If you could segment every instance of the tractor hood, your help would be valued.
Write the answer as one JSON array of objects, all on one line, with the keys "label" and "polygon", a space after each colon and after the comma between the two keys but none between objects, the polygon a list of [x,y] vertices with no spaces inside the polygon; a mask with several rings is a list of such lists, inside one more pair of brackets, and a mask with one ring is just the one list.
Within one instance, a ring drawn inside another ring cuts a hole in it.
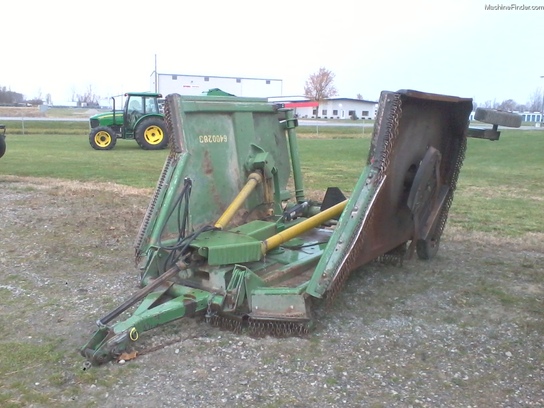
[{"label": "tractor hood", "polygon": [[[113,117],[114,111],[109,111],[108,112],[104,112],[96,114],[90,117],[90,121],[91,120],[95,119],[100,121],[109,118],[113,119]],[[123,110],[115,110],[115,114],[116,118],[118,116],[122,117],[123,115]]]},{"label": "tractor hood", "polygon": [[114,111],[103,112],[92,116],[89,118],[92,129],[98,126],[110,126],[115,124],[118,125],[123,125],[123,110],[115,110],[115,117],[114,115]]}]

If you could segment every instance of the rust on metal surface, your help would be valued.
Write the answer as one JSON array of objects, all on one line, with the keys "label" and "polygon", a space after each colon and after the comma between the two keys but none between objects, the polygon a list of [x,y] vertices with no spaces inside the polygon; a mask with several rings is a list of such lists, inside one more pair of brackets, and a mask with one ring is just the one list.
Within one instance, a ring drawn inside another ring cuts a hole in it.
[{"label": "rust on metal surface", "polygon": [[[411,91],[400,91],[399,112],[385,111],[385,117],[398,115],[397,135],[387,134],[392,129],[379,126],[374,137],[378,140],[373,144],[382,146],[376,151],[387,150],[387,166],[383,168],[387,177],[384,187],[380,192],[373,207],[372,220],[365,229],[365,233],[369,238],[364,241],[362,247],[356,252],[360,254],[352,266],[356,267],[392,250],[405,242],[415,238],[416,230],[413,213],[407,204],[409,194],[414,185],[410,181],[411,169],[433,173],[436,169],[435,184],[448,186],[448,193],[452,193],[456,182],[458,171],[458,159],[461,153],[460,147],[466,137],[466,122],[460,119],[465,117],[472,107],[471,99],[457,98]],[[429,218],[436,218],[444,207],[445,198],[433,193],[423,197],[426,206],[429,210],[422,214],[421,225],[424,226]],[[435,152],[434,160],[423,161],[428,151]],[[424,169],[420,166],[429,166],[431,169]],[[430,186],[418,186],[424,190]]]},{"label": "rust on metal surface", "polygon": [[[382,92],[367,163],[376,169],[378,176],[374,183],[383,182],[369,210],[365,225],[354,231],[353,244],[345,255],[345,259],[329,286],[327,297],[330,301],[337,295],[350,273],[359,267],[403,247],[408,241],[418,242],[423,236],[437,246],[446,221],[465,151],[468,123],[466,119],[472,109],[472,100],[468,99],[403,90],[398,92]],[[425,201],[424,210],[414,211],[408,206],[408,199],[413,188],[420,189],[419,196]],[[419,173],[421,185],[414,185]],[[423,161],[426,155],[432,156],[428,161]]]}]

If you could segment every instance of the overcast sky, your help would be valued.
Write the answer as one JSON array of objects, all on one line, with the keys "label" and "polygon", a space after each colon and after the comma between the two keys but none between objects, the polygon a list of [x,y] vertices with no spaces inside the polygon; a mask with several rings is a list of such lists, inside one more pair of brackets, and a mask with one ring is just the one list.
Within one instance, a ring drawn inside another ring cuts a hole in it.
[{"label": "overcast sky", "polygon": [[[382,90],[411,89],[473,98],[479,103],[491,100],[513,99],[519,103],[527,102],[537,87],[544,86],[544,10],[485,10],[486,3],[493,6],[513,4],[478,0],[410,1],[380,0],[308,1],[304,0],[274,1],[253,0],[147,1],[102,0],[88,1],[35,0],[7,1],[2,6],[0,73],[0,84],[29,98],[51,94],[53,102],[70,100],[72,93],[82,93],[91,86],[96,94],[104,97],[129,91],[149,90],[156,54],[158,73],[282,79],[284,95],[302,95],[305,80],[322,66],[333,71],[339,96],[352,98],[361,93],[365,99],[377,100]],[[544,6],[544,0],[524,0],[516,6]]]}]

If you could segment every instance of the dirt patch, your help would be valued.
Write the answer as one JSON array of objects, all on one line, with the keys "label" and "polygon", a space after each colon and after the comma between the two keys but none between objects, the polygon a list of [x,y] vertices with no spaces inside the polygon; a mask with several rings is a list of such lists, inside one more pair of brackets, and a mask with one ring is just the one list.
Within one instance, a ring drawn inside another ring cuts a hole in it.
[{"label": "dirt patch", "polygon": [[95,327],[94,322],[138,289],[138,273],[133,264],[133,242],[151,194],[149,190],[131,189],[108,183],[98,184],[9,177],[0,177],[0,234],[2,241],[0,252],[0,324],[2,328],[0,363],[0,407],[145,406],[205,407],[212,406],[321,407],[367,406],[382,407],[432,407],[443,406],[520,407],[543,406],[544,355],[541,344],[544,333],[544,248],[542,235],[516,240],[446,228],[438,257],[430,262],[406,260],[402,267],[375,263],[355,272],[331,308],[317,305],[317,329],[307,337],[257,339],[213,328],[198,320],[185,319],[141,335],[138,350],[157,349],[122,365],[113,363],[83,371],[83,359],[77,351],[89,338]]},{"label": "dirt patch", "polygon": [[130,195],[145,196],[150,197],[154,189],[139,188],[108,182],[98,182],[86,183],[82,182],[51,178],[46,179],[34,177],[23,177],[7,175],[3,175],[0,181],[16,183],[21,183],[20,186],[25,186],[31,189],[46,190],[58,190],[74,192],[91,191],[104,191],[123,196]]},{"label": "dirt patch", "polygon": [[44,113],[40,111],[39,107],[0,107],[0,117],[45,117]]},{"label": "dirt patch", "polygon": [[476,196],[490,199],[497,198],[509,198],[518,199],[522,196],[524,200],[544,201],[544,197],[536,195],[530,189],[519,186],[515,188],[511,186],[494,186],[492,189],[487,187],[467,186],[463,192],[469,196]]}]

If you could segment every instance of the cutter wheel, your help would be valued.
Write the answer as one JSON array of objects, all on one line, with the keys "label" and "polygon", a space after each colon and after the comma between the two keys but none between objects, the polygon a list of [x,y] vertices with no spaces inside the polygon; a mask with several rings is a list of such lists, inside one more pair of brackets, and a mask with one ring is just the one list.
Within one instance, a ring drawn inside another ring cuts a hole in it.
[{"label": "cutter wheel", "polygon": [[[409,242],[408,255],[416,249],[420,258],[431,259],[436,253],[446,220],[465,152],[468,120],[472,107],[472,100],[410,91],[382,92],[367,165],[368,174],[364,183],[360,182],[348,204],[343,219],[349,210],[350,218],[346,220],[340,219],[340,224],[316,270],[316,278],[309,289],[314,296],[325,295],[332,300],[340,291],[349,274],[360,266],[375,259],[399,258],[400,263],[406,252],[404,249]],[[359,220],[359,226],[354,228],[352,220]]]},{"label": "cutter wheel", "polygon": [[[314,327],[313,304],[322,299],[334,300],[353,271],[373,260],[400,263],[415,252],[421,259],[430,259],[437,253],[465,153],[467,136],[498,140],[497,127],[481,132],[468,130],[468,119],[473,103],[468,99],[403,90],[382,93],[368,157],[361,161],[362,173],[348,200],[338,188],[329,188],[322,203],[306,199],[295,130],[298,124],[293,111],[260,99],[222,96],[183,97],[170,94],[166,99],[165,116],[171,149],[135,241],[136,262],[141,272],[141,289],[97,322],[98,329],[80,351],[89,363],[96,365],[112,360],[133,347],[142,332],[183,317],[202,316],[208,324],[255,336],[304,336]],[[121,321],[118,316],[134,308],[130,318]],[[486,112],[482,117],[495,120],[502,117]],[[294,192],[287,190],[292,179]],[[506,123],[515,123],[510,116]]]}]

